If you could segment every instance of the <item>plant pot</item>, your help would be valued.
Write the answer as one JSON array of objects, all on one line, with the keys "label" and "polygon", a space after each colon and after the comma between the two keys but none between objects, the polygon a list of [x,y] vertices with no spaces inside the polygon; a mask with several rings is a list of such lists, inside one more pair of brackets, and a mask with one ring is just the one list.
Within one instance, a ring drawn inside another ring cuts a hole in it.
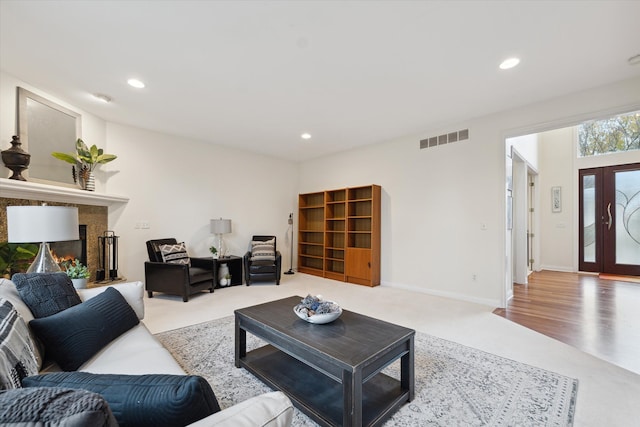
[{"label": "plant pot", "polygon": [[88,191],[95,191],[95,178],[93,172],[87,172],[85,173],[81,173],[79,179],[79,181],[81,189]]},{"label": "plant pot", "polygon": [[79,289],[83,289],[87,288],[87,284],[88,280],[87,278],[80,278],[74,279],[72,278],[71,280],[73,284],[74,288]]}]

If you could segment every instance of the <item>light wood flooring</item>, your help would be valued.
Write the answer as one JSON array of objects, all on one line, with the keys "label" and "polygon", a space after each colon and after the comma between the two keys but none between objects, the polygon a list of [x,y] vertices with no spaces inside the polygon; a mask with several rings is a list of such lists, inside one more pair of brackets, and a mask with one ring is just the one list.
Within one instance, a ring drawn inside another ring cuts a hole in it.
[{"label": "light wood flooring", "polygon": [[530,274],[528,285],[514,285],[514,296],[505,309],[496,309],[493,313],[601,358],[640,373],[640,284],[616,280],[604,280],[595,275],[544,271]]}]

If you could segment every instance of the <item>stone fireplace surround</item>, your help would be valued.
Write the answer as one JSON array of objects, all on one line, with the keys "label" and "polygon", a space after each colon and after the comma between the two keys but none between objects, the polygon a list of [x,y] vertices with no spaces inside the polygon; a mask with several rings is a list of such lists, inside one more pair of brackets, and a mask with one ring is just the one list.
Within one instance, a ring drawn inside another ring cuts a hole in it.
[{"label": "stone fireplace surround", "polygon": [[87,264],[91,273],[91,280],[95,280],[96,271],[99,267],[99,252],[98,237],[103,235],[104,231],[108,230],[108,207],[115,204],[120,204],[128,202],[128,198],[121,196],[85,191],[77,189],[33,182],[27,182],[0,178],[0,241],[7,241],[7,221],[6,206],[39,205],[43,203],[53,206],[71,206],[78,207],[79,217],[79,223],[87,226]]}]

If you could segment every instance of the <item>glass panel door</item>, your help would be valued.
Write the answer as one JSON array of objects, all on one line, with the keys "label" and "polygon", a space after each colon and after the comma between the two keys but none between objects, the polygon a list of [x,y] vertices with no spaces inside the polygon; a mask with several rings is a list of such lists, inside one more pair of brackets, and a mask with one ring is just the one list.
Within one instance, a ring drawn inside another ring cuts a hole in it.
[{"label": "glass panel door", "polygon": [[604,255],[605,271],[620,274],[640,275],[640,164],[632,164],[605,168],[604,178],[605,190],[604,210],[605,224]]},{"label": "glass panel door", "polygon": [[640,275],[640,163],[625,165],[579,170],[579,203],[580,207],[579,220],[580,237],[579,242],[579,270],[626,275]]},{"label": "glass panel door", "polygon": [[579,242],[580,246],[579,251],[579,269],[582,271],[600,272],[602,270],[601,253],[601,226],[602,220],[600,212],[601,202],[602,196],[600,187],[602,186],[602,168],[581,170],[579,176],[579,192],[580,212],[579,223],[580,237]]}]

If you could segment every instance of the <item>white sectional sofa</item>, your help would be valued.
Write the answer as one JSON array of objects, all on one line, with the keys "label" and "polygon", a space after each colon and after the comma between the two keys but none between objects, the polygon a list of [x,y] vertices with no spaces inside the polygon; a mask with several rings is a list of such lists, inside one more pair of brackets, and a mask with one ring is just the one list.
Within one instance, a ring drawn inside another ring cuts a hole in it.
[{"label": "white sectional sofa", "polygon": [[[78,368],[77,371],[95,374],[116,374],[137,375],[158,374],[187,375],[174,358],[149,331],[142,321],[144,317],[144,287],[142,282],[130,282],[110,286],[118,291],[132,308],[140,322],[116,338]],[[290,425],[293,411],[291,403],[285,395],[279,392],[272,392],[248,400],[232,407],[224,409],[198,421],[192,425],[203,426],[220,426],[249,427],[264,426],[277,427]],[[28,306],[23,302],[14,283],[10,280],[0,279],[0,300],[4,298],[12,304],[27,325],[34,317]],[[30,326],[30,332],[39,366],[39,374],[60,372],[60,367],[54,364],[43,362],[44,358],[38,349],[33,331]],[[78,290],[78,294],[83,302],[95,297],[106,290],[107,286],[95,288]]]}]

